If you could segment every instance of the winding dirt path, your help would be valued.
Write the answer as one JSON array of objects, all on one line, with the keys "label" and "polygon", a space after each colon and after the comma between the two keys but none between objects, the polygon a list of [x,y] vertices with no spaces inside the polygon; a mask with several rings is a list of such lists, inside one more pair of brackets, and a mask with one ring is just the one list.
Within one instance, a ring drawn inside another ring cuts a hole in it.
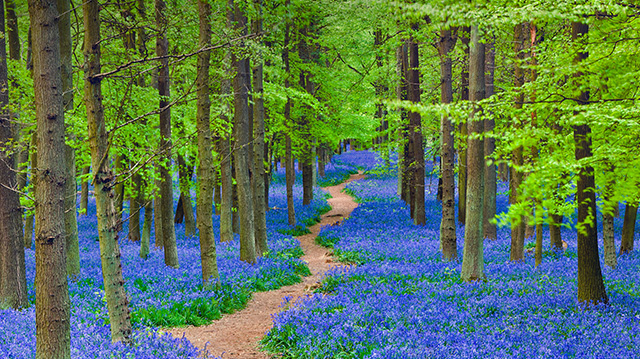
[{"label": "winding dirt path", "polygon": [[364,178],[363,174],[354,174],[345,182],[339,185],[324,188],[333,196],[328,201],[332,208],[329,212],[323,215],[319,223],[309,228],[312,233],[297,237],[305,254],[302,258],[307,263],[313,275],[303,278],[303,282],[271,291],[254,293],[246,308],[233,314],[225,315],[220,319],[207,326],[178,328],[166,330],[175,337],[180,337],[184,336],[196,346],[203,349],[206,345],[210,354],[227,358],[269,358],[268,354],[258,351],[258,342],[272,326],[272,315],[277,313],[282,302],[285,297],[291,297],[292,302],[303,296],[310,294],[326,272],[340,263],[334,263],[326,248],[317,245],[314,241],[322,226],[338,224],[352,212],[357,206],[352,197],[342,192],[346,183]]}]

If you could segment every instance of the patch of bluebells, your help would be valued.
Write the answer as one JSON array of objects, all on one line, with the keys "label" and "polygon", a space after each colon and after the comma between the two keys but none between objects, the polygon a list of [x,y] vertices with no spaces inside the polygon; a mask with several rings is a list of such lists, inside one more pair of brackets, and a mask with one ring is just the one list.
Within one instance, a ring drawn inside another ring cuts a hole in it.
[{"label": "patch of bluebells", "polygon": [[[176,232],[180,268],[176,269],[165,267],[162,250],[156,250],[152,241],[148,260],[139,259],[140,244],[126,241],[127,225],[120,234],[120,243],[125,284],[134,323],[133,345],[112,344],[104,295],[97,232],[97,220],[95,216],[95,202],[91,197],[88,215],[79,217],[79,229],[81,272],[76,281],[69,281],[71,304],[71,342],[72,358],[200,358],[208,356],[185,339],[176,339],[162,331],[143,314],[151,312],[174,315],[177,308],[192,307],[194,313],[204,307],[210,310],[220,310],[211,320],[223,313],[242,308],[253,292],[269,290],[300,281],[302,276],[308,274],[308,268],[298,257],[302,254],[298,239],[279,233],[279,229],[288,227],[284,184],[275,184],[270,189],[270,206],[274,208],[267,213],[269,254],[258,260],[257,265],[250,265],[239,260],[239,239],[224,243],[216,242],[218,266],[220,274],[220,289],[212,291],[202,290],[199,242],[197,236],[186,238],[184,224],[176,224]],[[0,311],[0,358],[18,359],[35,357],[35,311],[33,306],[22,311],[6,310]],[[294,187],[296,195],[296,212],[299,223],[313,219],[327,205],[322,191],[317,188],[312,203],[308,206],[302,206],[300,184]],[[35,296],[33,283],[35,275],[35,261],[33,249],[26,249],[26,256],[29,297],[33,303]],[[219,218],[214,216],[215,235],[219,240]],[[156,236],[152,225],[151,239]]]},{"label": "patch of bluebells", "polygon": [[[610,304],[585,308],[577,303],[577,243],[575,229],[563,228],[562,235],[569,248],[562,254],[548,248],[548,229],[544,232],[545,250],[542,264],[536,270],[532,253],[528,252],[524,263],[510,263],[509,258],[510,239],[508,228],[499,228],[497,241],[484,240],[484,254],[486,282],[462,283],[460,279],[461,262],[444,262],[439,252],[440,205],[435,199],[435,191],[427,194],[427,225],[423,227],[413,225],[406,205],[395,197],[397,182],[384,176],[371,175],[367,179],[347,185],[363,202],[342,225],[323,228],[320,235],[330,239],[339,258],[359,264],[332,270],[324,279],[321,292],[308,297],[274,318],[274,326],[262,343],[270,351],[300,358],[334,357],[355,358],[640,358],[640,255],[637,251],[618,258],[618,268],[614,270],[602,265]],[[462,260],[464,227],[458,226],[458,257]],[[507,210],[506,195],[498,196],[498,211]],[[622,219],[616,219],[615,227],[618,242]],[[506,184],[502,183],[498,191],[504,191]]]}]

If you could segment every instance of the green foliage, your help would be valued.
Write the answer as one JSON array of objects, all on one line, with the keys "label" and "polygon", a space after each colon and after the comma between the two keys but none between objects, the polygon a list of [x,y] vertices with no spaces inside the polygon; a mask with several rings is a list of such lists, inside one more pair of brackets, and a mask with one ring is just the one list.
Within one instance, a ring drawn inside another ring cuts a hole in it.
[{"label": "green foliage", "polygon": [[295,237],[300,236],[311,233],[309,229],[305,226],[300,225],[297,225],[293,226],[289,226],[289,228],[281,229],[278,230],[279,233],[286,235],[290,235]]}]

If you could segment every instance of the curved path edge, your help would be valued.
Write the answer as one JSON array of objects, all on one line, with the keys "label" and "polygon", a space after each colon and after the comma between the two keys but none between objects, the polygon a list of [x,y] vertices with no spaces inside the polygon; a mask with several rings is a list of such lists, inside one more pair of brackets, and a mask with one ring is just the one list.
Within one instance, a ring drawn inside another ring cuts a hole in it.
[{"label": "curved path edge", "polygon": [[252,298],[244,309],[234,313],[226,315],[207,326],[175,328],[164,330],[178,338],[184,337],[196,346],[202,349],[206,347],[210,354],[224,358],[269,358],[269,354],[259,351],[258,343],[261,339],[272,327],[272,316],[280,311],[280,307],[285,297],[290,297],[292,302],[312,293],[315,288],[326,272],[340,264],[333,261],[328,249],[317,245],[314,241],[323,226],[340,224],[343,219],[348,217],[358,205],[351,196],[343,192],[346,184],[352,181],[363,179],[364,175],[360,173],[351,175],[348,180],[338,185],[322,188],[333,197],[327,200],[332,209],[321,217],[321,221],[309,228],[312,233],[297,237],[305,254],[300,258],[307,262],[312,275],[303,278],[303,282],[270,291],[253,293]]}]

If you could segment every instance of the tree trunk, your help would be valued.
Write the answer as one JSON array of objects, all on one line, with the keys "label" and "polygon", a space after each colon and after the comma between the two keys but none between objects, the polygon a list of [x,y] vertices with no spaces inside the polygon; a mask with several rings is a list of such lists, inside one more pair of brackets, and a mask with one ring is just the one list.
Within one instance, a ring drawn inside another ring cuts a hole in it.
[{"label": "tree trunk", "polygon": [[[10,308],[19,309],[28,305],[27,296],[25,262],[22,233],[22,214],[18,192],[11,190],[17,186],[16,173],[10,164],[14,163],[14,154],[9,150],[12,145],[13,135],[9,112],[4,109],[9,103],[8,91],[4,90],[0,92],[0,148],[4,149],[0,153],[0,309]],[[8,89],[8,71],[7,67],[5,38],[0,38],[0,88]],[[4,2],[0,0],[0,29],[4,29],[5,22],[4,17]]]},{"label": "tree trunk", "polygon": [[[175,268],[179,267],[174,223],[171,219],[173,214],[173,200],[172,177],[170,172],[172,152],[171,125],[171,114],[169,106],[170,87],[169,68],[169,62],[167,57],[160,61],[160,67],[158,71],[158,91],[160,98],[159,106],[161,110],[160,115],[160,147],[159,149],[162,154],[160,168],[160,184],[159,188],[160,194],[159,198],[160,202],[159,208],[161,212],[160,218],[162,219],[161,233],[156,233],[156,237],[161,236],[164,249],[164,260],[166,265]],[[166,6],[165,0],[155,0],[156,18],[156,26],[161,32],[156,39],[156,55],[159,57],[168,55],[168,42],[166,34],[168,23],[164,13]],[[155,215],[158,216],[158,210]]]},{"label": "tree trunk", "polygon": [[[518,204],[518,195],[523,179],[523,174],[515,168],[523,165],[523,148],[520,146],[513,151],[513,161],[515,166],[510,166],[509,201],[510,205]],[[520,218],[518,222],[511,227],[511,238],[510,261],[524,261],[524,245],[526,224],[524,218]],[[525,39],[525,24],[517,24],[514,29],[514,48],[516,55],[516,59],[521,62],[524,58],[523,52]],[[515,70],[515,78],[514,83],[515,87],[521,88],[524,84],[524,73],[522,68],[519,63],[516,63]],[[514,107],[521,110],[524,100],[524,93],[520,92],[516,98]]]},{"label": "tree trunk", "polygon": [[[296,224],[294,203],[293,194],[293,187],[295,179],[295,174],[294,163],[292,153],[292,146],[290,133],[285,133],[285,166],[286,192],[288,216],[288,223],[291,227]],[[288,76],[290,72],[289,54],[290,36],[290,22],[287,20],[285,28],[283,51],[283,56],[282,54],[286,74],[284,82],[285,88],[290,88],[290,82]],[[285,127],[287,127],[287,131],[291,131],[291,119],[290,117],[291,101],[288,97],[284,110]],[[288,10],[290,5],[290,0],[286,0],[284,4]]]},{"label": "tree trunk", "polygon": [[[66,237],[67,275],[72,278],[76,278],[80,273],[79,250],[76,204],[77,198],[76,168],[75,161],[75,149],[69,145],[65,143],[65,151],[68,173],[68,180],[65,184],[65,229]],[[57,7],[60,14],[58,22],[58,28],[60,40],[61,70],[61,74],[63,97],[63,106],[65,112],[73,110],[73,93],[72,42],[71,33],[70,10],[71,9],[69,0],[57,0]],[[74,134],[67,134],[68,140],[74,140]]]},{"label": "tree trunk", "polygon": [[[608,303],[608,299],[604,285],[601,270],[598,250],[597,229],[597,220],[594,169],[590,165],[579,168],[578,175],[576,199],[578,207],[577,235],[578,245],[578,301],[584,304]],[[592,147],[591,130],[588,124],[574,125],[575,157],[578,161],[592,156],[591,145]],[[572,22],[572,39],[574,43],[581,43],[584,50],[589,27],[585,24]],[[579,50],[573,63],[580,63],[588,57],[588,53],[583,50]],[[580,94],[578,104],[583,105],[587,103],[590,94],[583,90]],[[579,79],[584,76],[579,72],[574,76]]]},{"label": "tree trunk", "polygon": [[[262,59],[258,58],[256,66],[253,69],[253,84],[254,94],[253,99],[254,103],[253,114],[253,151],[254,167],[252,179],[253,194],[255,240],[256,256],[261,256],[268,251],[267,240],[266,208],[265,193],[265,117],[264,100],[263,77],[263,68]],[[262,0],[255,0],[254,5],[258,14],[252,25],[253,27],[253,33],[262,33]]]},{"label": "tree trunk", "polygon": [[[211,130],[210,111],[211,104],[209,86],[209,73],[211,52],[207,51],[198,54],[197,63],[197,111],[196,115],[197,127],[198,155],[198,168],[197,183],[198,187],[197,206],[197,224],[199,235],[203,288],[212,288],[212,284],[218,280],[219,276],[213,227],[213,196],[215,175],[212,148],[213,143]],[[198,0],[199,32],[199,47],[203,48],[211,44],[211,6],[207,0]],[[186,206],[191,208],[190,199]],[[183,198],[183,207],[186,205]]]},{"label": "tree trunk", "polygon": [[484,122],[478,118],[481,110],[476,103],[485,97],[485,82],[484,67],[485,50],[479,34],[478,25],[473,25],[471,31],[471,44],[469,58],[469,85],[470,101],[474,102],[474,109],[469,119],[468,125],[469,136],[467,140],[468,145],[467,152],[467,190],[465,237],[461,275],[462,279],[467,282],[485,279],[483,249],[483,202],[484,171],[485,165],[483,151],[484,147],[483,140],[477,136],[483,134]]},{"label": "tree trunk", "polygon": [[[234,162],[237,185],[238,199],[238,212],[240,228],[240,260],[250,263],[256,263],[254,223],[253,194],[251,185],[250,170],[249,153],[249,148],[253,137],[250,131],[250,117],[248,99],[248,93],[250,81],[250,75],[248,71],[248,57],[240,57],[234,52],[232,56],[232,66],[237,72],[233,79],[234,101],[234,136],[236,140],[234,148]],[[243,11],[234,0],[234,27],[243,36],[247,31],[247,18]]]},{"label": "tree trunk", "polygon": [[[184,219],[185,227],[185,236],[190,237],[195,235],[195,221],[191,199],[190,189],[193,172],[193,167],[189,164],[186,161],[182,155],[178,155],[179,183],[180,181],[180,199],[182,206],[182,215],[180,220]],[[182,223],[178,222],[178,210],[176,208],[176,215],[173,223]],[[213,191],[213,184],[214,178],[212,166],[211,176],[212,188]],[[212,149],[211,143],[208,150]],[[213,207],[213,202],[209,204]],[[210,196],[214,196],[212,192]],[[210,165],[213,166],[213,161]]]},{"label": "tree trunk", "polygon": [[[441,116],[441,145],[440,150],[442,169],[441,168],[442,182],[442,215],[440,229],[440,245],[443,256],[447,261],[454,261],[458,260],[455,215],[455,185],[454,162],[454,128],[450,118],[446,115]],[[453,35],[451,30],[440,30],[440,40],[438,44],[438,50],[440,57],[441,93],[441,103],[446,104],[453,102],[452,75],[452,60],[449,54],[454,49],[457,38]]]},{"label": "tree trunk", "polygon": [[101,78],[93,77],[101,72],[100,53],[100,32],[99,5],[97,1],[91,0],[82,4],[84,23],[84,48],[85,70],[84,97],[88,126],[88,136],[91,153],[92,167],[94,174],[92,175],[95,191],[101,261],[105,295],[109,316],[112,342],[122,341],[128,344],[131,340],[131,327],[128,300],[124,287],[124,281],[122,271],[120,250],[117,235],[117,215],[114,205],[112,184],[115,178],[108,166],[108,136],[105,129],[104,114],[101,89]]},{"label": "tree trunk", "polygon": [[89,183],[88,177],[90,173],[90,166],[86,166],[82,168],[81,192],[80,201],[80,215],[87,215],[88,206],[89,190]]},{"label": "tree trunk", "polygon": [[63,96],[62,91],[59,33],[55,31],[59,15],[55,0],[32,1],[28,4],[32,31],[33,65],[38,153],[35,181],[37,182],[35,195],[36,229],[36,359],[70,358],[70,304],[66,272],[66,246],[64,208],[64,187],[68,174],[65,156],[60,155],[65,149]]},{"label": "tree trunk", "polygon": [[[115,206],[118,220],[118,230],[120,231],[122,228],[122,218],[124,205],[125,189],[125,183],[118,178],[117,183],[114,187],[115,202]],[[121,174],[126,171],[126,164],[129,162],[123,154],[117,154],[115,163],[116,173],[117,176],[121,177]]]},{"label": "tree trunk", "polygon": [[[492,221],[496,215],[497,174],[496,169],[495,160],[491,158],[496,147],[494,134],[485,138],[484,143],[485,171],[483,215],[484,215],[483,226],[484,238],[495,240],[497,237],[497,227]],[[493,97],[494,91],[495,51],[493,42],[485,45],[485,98]],[[495,126],[495,119],[490,113],[484,120],[484,129],[485,133],[492,133]]]},{"label": "tree trunk", "polygon": [[620,255],[633,251],[634,247],[634,239],[635,227],[638,209],[638,205],[634,205],[627,203],[625,209],[622,232],[621,237]]},{"label": "tree trunk", "polygon": [[225,134],[223,138],[218,142],[219,146],[221,174],[221,188],[220,217],[220,238],[221,242],[233,241],[233,215],[232,211],[233,207],[233,190],[232,177],[231,158],[229,142],[229,135]]},{"label": "tree trunk", "polygon": [[143,259],[147,259],[149,252],[151,229],[153,217],[153,201],[151,198],[147,198],[144,207],[144,219],[141,237],[141,243],[139,256]]},{"label": "tree trunk", "polygon": [[[140,212],[144,205],[143,178],[138,169],[137,172],[133,174],[132,178],[133,186],[133,192],[130,199],[130,206],[129,225],[128,238],[130,241],[137,242],[141,240],[140,231]],[[134,167],[131,164],[130,167]]]},{"label": "tree trunk", "polygon": [[[464,225],[466,223],[467,171],[467,146],[468,128],[465,122],[459,123],[459,132],[460,138],[458,150],[458,218],[459,223]],[[463,45],[464,56],[463,63],[463,67],[461,73],[461,101],[469,101],[469,58],[470,54],[469,41],[470,27],[463,27],[462,32],[461,41]]]},{"label": "tree trunk", "polygon": [[609,163],[604,166],[609,169],[604,173],[605,179],[605,186],[602,195],[604,202],[602,210],[603,214],[603,237],[604,257],[605,265],[608,265],[610,268],[615,269],[617,265],[617,261],[614,237],[614,209],[617,205],[617,203],[611,201],[611,196],[613,195],[615,183],[614,182],[614,168],[613,164]]},{"label": "tree trunk", "polygon": [[[36,178],[37,176],[37,131],[33,131],[30,141],[30,158],[31,176],[30,180],[32,184],[32,192],[35,193],[37,184]],[[25,248],[32,248],[32,240],[34,232],[35,222],[35,216],[33,212],[28,214],[25,220],[24,237],[24,244]]]},{"label": "tree trunk", "polygon": [[[414,208],[414,225],[426,225],[425,201],[425,163],[423,142],[421,116],[418,112],[411,111],[409,114],[409,126],[410,134],[413,138],[413,149],[411,170],[413,191],[413,198],[411,204]],[[408,78],[409,83],[408,100],[417,104],[420,102],[419,48],[417,39],[411,38],[409,45],[410,59]],[[412,27],[414,31],[418,31],[418,25],[414,24]]]}]

